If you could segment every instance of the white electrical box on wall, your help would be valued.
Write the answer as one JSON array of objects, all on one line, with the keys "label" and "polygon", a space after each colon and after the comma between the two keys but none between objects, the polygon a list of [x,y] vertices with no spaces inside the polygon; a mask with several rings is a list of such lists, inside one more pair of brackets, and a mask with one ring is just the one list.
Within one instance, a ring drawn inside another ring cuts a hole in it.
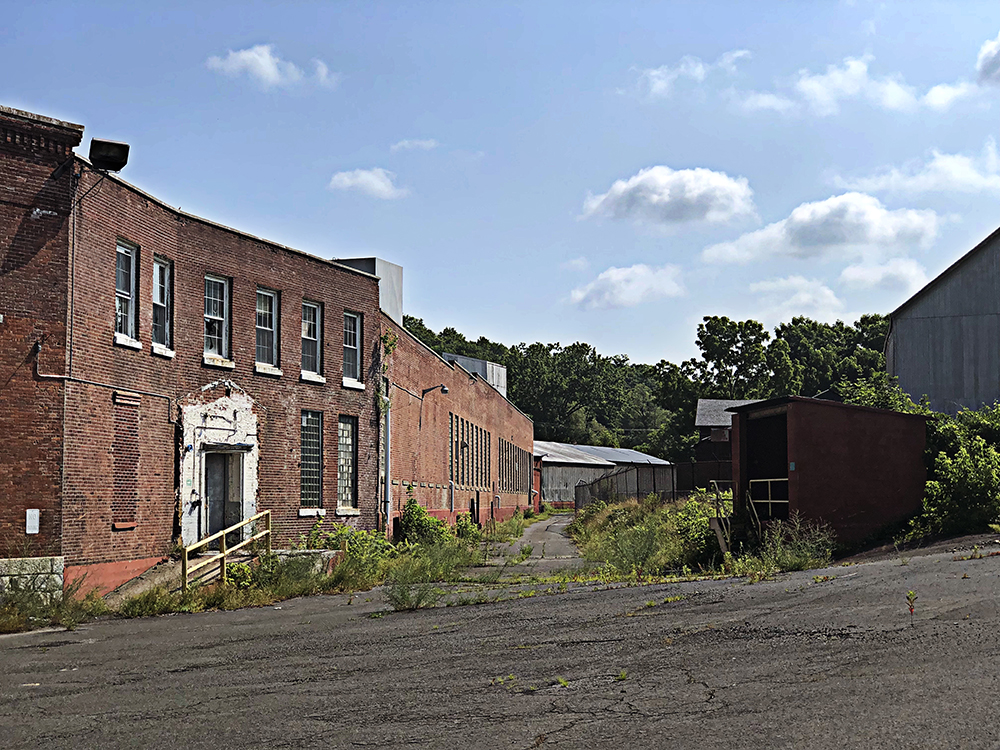
[{"label": "white electrical box on wall", "polygon": [[26,534],[38,534],[40,525],[40,509],[26,509]]}]

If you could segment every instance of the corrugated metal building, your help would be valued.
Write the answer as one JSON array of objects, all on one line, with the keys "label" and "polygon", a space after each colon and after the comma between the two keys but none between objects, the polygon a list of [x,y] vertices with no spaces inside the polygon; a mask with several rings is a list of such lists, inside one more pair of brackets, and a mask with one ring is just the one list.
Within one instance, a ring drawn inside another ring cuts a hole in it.
[{"label": "corrugated metal building", "polygon": [[890,315],[891,322],[885,352],[888,373],[898,377],[900,386],[916,401],[926,394],[934,410],[955,414],[962,407],[975,408],[1000,401],[1000,228],[929,283]]},{"label": "corrugated metal building", "polygon": [[575,503],[575,486],[581,482],[591,482],[615,469],[616,465],[611,461],[586,453],[577,446],[554,442],[535,440],[534,445],[534,457],[536,465],[541,464],[540,488],[541,502],[560,508],[572,508]]}]

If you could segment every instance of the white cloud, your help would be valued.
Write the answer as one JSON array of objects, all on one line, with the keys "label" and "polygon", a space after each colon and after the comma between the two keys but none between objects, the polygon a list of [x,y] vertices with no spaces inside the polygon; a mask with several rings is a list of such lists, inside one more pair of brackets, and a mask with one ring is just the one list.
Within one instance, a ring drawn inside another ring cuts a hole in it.
[{"label": "white cloud", "polygon": [[953,84],[939,84],[932,87],[922,98],[922,103],[932,109],[940,111],[946,110],[957,100],[971,95],[977,92],[978,88],[975,84],[963,81]]},{"label": "white cloud", "polygon": [[804,69],[800,71],[794,88],[816,114],[824,116],[838,113],[840,100],[862,96],[877,106],[891,110],[912,110],[917,106],[918,100],[913,87],[906,85],[898,74],[879,79],[871,78],[868,72],[868,63],[874,58],[866,56],[861,58],[845,58],[841,66],[829,65],[825,73],[814,74]]},{"label": "white cloud", "polygon": [[678,296],[684,292],[680,282],[680,270],[677,266],[667,265],[656,268],[641,263],[625,268],[610,267],[591,282],[575,289],[571,293],[570,298],[573,303],[585,309],[594,310],[631,307],[659,298]]},{"label": "white cloud", "polygon": [[727,222],[737,217],[754,215],[753,193],[745,177],[733,178],[724,173],[702,168],[675,170],[665,166],[655,166],[641,170],[635,175],[625,180],[617,180],[605,194],[587,196],[584,205],[584,216],[643,220],[655,223],[668,224],[692,221]]},{"label": "white cloud", "polygon": [[849,266],[841,272],[840,281],[849,288],[866,290],[878,288],[896,290],[900,290],[907,294],[911,294],[924,286],[928,280],[924,267],[913,259],[903,258],[894,258],[883,264],[861,264]]},{"label": "white cloud", "polygon": [[842,187],[869,192],[887,191],[896,193],[951,192],[970,193],[987,192],[1000,193],[1000,162],[995,141],[991,135],[987,140],[981,156],[977,158],[960,154],[947,154],[934,150],[929,160],[907,164],[902,167],[885,167],[873,175],[854,179],[835,178],[835,182]]},{"label": "white cloud", "polygon": [[590,268],[590,262],[586,257],[580,256],[564,262],[559,266],[564,270],[579,271],[584,271]]},{"label": "white cloud", "polygon": [[985,41],[979,51],[976,67],[979,82],[989,84],[1000,84],[1000,33],[996,38]]},{"label": "white cloud", "polygon": [[675,83],[682,77],[702,84],[712,70],[720,70],[731,75],[737,72],[736,64],[738,60],[751,57],[749,50],[732,50],[721,55],[715,63],[706,63],[696,56],[684,56],[673,66],[664,65],[657,68],[650,68],[639,71],[638,87],[641,94],[653,99],[667,97],[672,93]]},{"label": "white cloud", "polygon": [[[226,57],[212,56],[205,62],[208,68],[234,78],[245,74],[266,90],[274,87],[283,88],[299,84],[305,80],[305,75],[301,68],[291,62],[282,59],[274,53],[274,44],[262,44],[238,51],[228,50]],[[339,73],[332,73],[323,61],[318,59],[313,61],[315,69],[315,82],[325,87],[335,87],[341,78]]]},{"label": "white cloud", "polygon": [[784,114],[799,110],[800,104],[782,95],[770,92],[759,92],[755,91],[739,92],[733,91],[730,96],[743,111],[749,113],[769,110]]},{"label": "white cloud", "polygon": [[315,78],[318,85],[327,88],[334,88],[339,84],[343,77],[343,75],[337,72],[331,72],[325,62],[314,58],[313,62],[315,70]]},{"label": "white cloud", "polygon": [[425,150],[432,150],[440,144],[434,139],[404,139],[392,145],[389,149],[393,152],[400,150],[410,150],[414,149]]},{"label": "white cloud", "polygon": [[403,197],[409,194],[409,189],[399,188],[394,184],[397,174],[379,167],[366,170],[362,169],[340,172],[334,174],[329,185],[330,189],[349,190],[356,189],[370,196],[381,199],[395,199]]},{"label": "white cloud", "polygon": [[937,236],[940,219],[934,211],[909,209],[887,210],[877,198],[860,193],[850,192],[821,201],[801,204],[788,217],[758,230],[745,234],[733,241],[716,244],[703,249],[702,257],[709,262],[745,263],[759,258],[782,256],[804,259],[833,257],[838,258],[859,257],[870,259],[896,254],[903,254],[912,247],[927,248]]},{"label": "white cloud", "polygon": [[760,302],[764,309],[762,317],[769,321],[783,321],[798,315],[806,316],[822,322],[832,322],[842,315],[843,304],[832,290],[820,281],[797,275],[753,283],[749,287],[751,292],[760,296]]}]

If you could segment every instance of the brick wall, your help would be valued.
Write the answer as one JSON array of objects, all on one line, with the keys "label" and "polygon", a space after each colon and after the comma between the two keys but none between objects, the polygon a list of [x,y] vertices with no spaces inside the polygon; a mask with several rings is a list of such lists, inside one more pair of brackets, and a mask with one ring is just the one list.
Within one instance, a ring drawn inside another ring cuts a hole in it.
[{"label": "brick wall", "polygon": [[[530,419],[482,379],[439,357],[383,313],[381,318],[384,331],[396,340],[396,347],[388,359],[387,377],[391,380],[391,498],[393,515],[397,516],[410,493],[435,516],[454,522],[456,514],[469,511],[471,502],[478,496],[481,522],[489,519],[491,511],[498,521],[510,517],[518,507],[526,508],[530,501],[531,476],[530,457],[533,446],[533,425]],[[522,481],[506,490],[502,482],[501,441],[505,441],[520,449],[526,459],[520,468]],[[470,448],[458,452],[478,450],[478,461],[472,462],[469,455],[457,457],[465,463],[465,477],[450,470],[450,463],[456,460],[455,445],[449,446],[449,418],[453,429],[457,417],[468,425],[465,440]],[[449,389],[446,395],[439,389],[428,392],[420,401],[422,390],[443,384]],[[451,509],[450,480],[455,482],[454,513]],[[499,505],[493,500],[499,494]]]},{"label": "brick wall", "polygon": [[[116,438],[114,390],[73,382],[67,390],[65,523],[64,548],[68,564],[149,557],[168,551],[177,534],[178,505],[187,501],[188,487],[178,487],[178,402],[210,383],[230,380],[251,397],[257,410],[259,455],[257,509],[272,509],[277,545],[295,541],[316,519],[299,516],[299,471],[301,410],[323,412],[323,504],[333,522],[337,502],[337,430],[339,414],[358,418],[358,491],[360,515],[341,516],[338,520],[373,529],[377,513],[378,421],[375,403],[380,369],[378,291],[374,277],[182,214],[116,179],[106,179],[83,201],[79,210],[73,327],[73,376],[138,394],[138,485],[134,528],[115,528],[115,453],[122,431]],[[207,273],[230,279],[231,370],[204,364],[204,278]],[[119,239],[138,248],[138,350],[115,344],[115,256]],[[160,356],[151,350],[153,256],[167,258],[173,265],[173,357]],[[255,369],[256,292],[259,287],[279,292],[278,363],[282,375],[260,374]],[[302,299],[323,304],[322,366],[325,384],[300,379]],[[365,391],[343,386],[343,315],[346,310],[363,316],[362,366]],[[101,179],[79,163],[81,195]]]},{"label": "brick wall", "polygon": [[[42,372],[64,372],[66,354],[67,270],[71,206],[72,170],[57,171],[80,140],[83,128],[0,107],[0,316],[4,316],[0,326],[0,557],[60,555],[60,503],[62,440],[63,386],[60,380],[39,379],[35,375],[36,364]],[[40,509],[40,534],[27,536],[25,522],[27,508]],[[44,342],[44,353],[35,356],[35,342]]]}]

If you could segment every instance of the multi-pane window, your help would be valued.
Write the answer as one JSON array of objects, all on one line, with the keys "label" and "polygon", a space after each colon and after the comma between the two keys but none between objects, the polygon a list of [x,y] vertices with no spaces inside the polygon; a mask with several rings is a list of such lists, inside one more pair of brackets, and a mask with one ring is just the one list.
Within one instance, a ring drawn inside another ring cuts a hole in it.
[{"label": "multi-pane window", "polygon": [[277,332],[278,296],[276,292],[265,290],[257,290],[256,307],[256,363],[277,366]]},{"label": "multi-pane window", "polygon": [[359,314],[344,312],[344,366],[343,377],[349,379],[360,380],[360,343],[361,319]]},{"label": "multi-pane window", "polygon": [[205,276],[205,299],[204,316],[205,326],[204,353],[228,359],[229,349],[229,281],[221,277]]},{"label": "multi-pane window", "polygon": [[135,303],[137,252],[136,248],[119,242],[117,246],[116,259],[116,315],[115,332],[134,339],[136,332],[136,307]]},{"label": "multi-pane window", "polygon": [[302,360],[301,367],[303,371],[318,374],[322,371],[320,357],[321,348],[322,322],[321,309],[318,303],[303,302],[302,311]]},{"label": "multi-pane window", "polygon": [[172,265],[170,261],[160,258],[154,258],[152,293],[153,297],[152,304],[153,319],[152,332],[152,343],[171,348],[172,336]]},{"label": "multi-pane window", "polygon": [[357,418],[348,416],[341,416],[339,420],[338,437],[338,506],[342,508],[357,508]]},{"label": "multi-pane window", "polygon": [[300,494],[302,507],[322,507],[322,412],[314,411],[301,411],[301,418]]}]

